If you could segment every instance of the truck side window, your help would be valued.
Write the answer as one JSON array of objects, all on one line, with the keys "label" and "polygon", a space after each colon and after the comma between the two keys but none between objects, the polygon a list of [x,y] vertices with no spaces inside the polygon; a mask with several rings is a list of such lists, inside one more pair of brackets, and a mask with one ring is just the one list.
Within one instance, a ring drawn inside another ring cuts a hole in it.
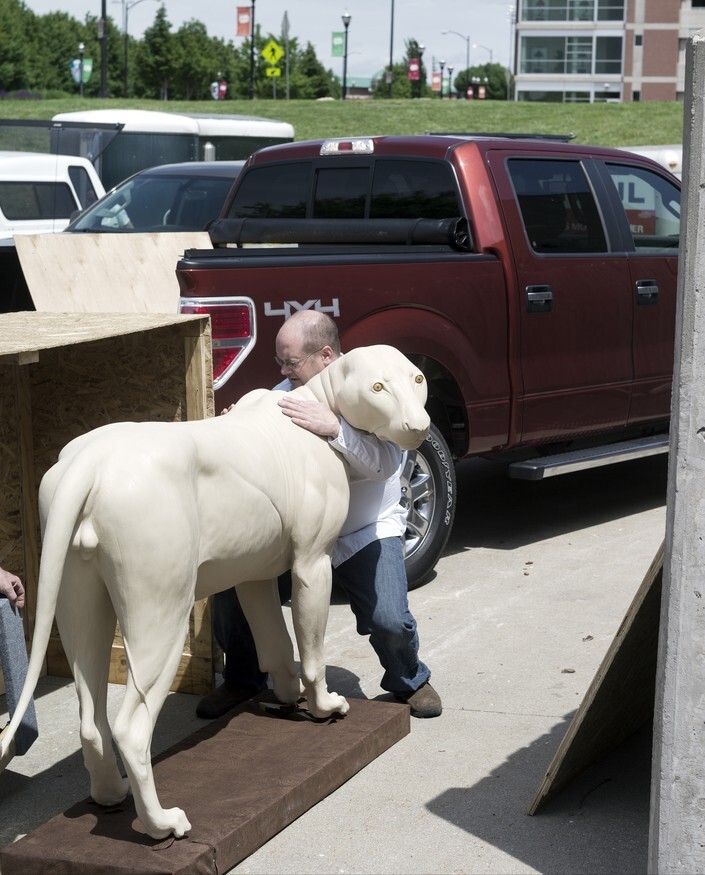
[{"label": "truck side window", "polygon": [[305,218],[311,185],[311,165],[307,163],[293,163],[264,165],[254,168],[244,176],[228,212],[227,218]]},{"label": "truck side window", "polygon": [[626,165],[608,164],[607,169],[616,188],[625,211],[635,248],[639,251],[654,251],[677,248],[679,244],[680,218],[680,191],[676,186],[658,174],[644,168]]},{"label": "truck side window", "polygon": [[365,218],[365,211],[369,181],[369,167],[338,167],[327,169],[319,169],[316,175],[313,209],[313,218]]},{"label": "truck side window", "polygon": [[35,220],[59,218],[68,218],[79,207],[68,184],[64,183],[20,181],[0,181],[0,207],[7,220]]},{"label": "truck side window", "polygon": [[599,252],[607,251],[607,244],[602,222],[594,196],[580,161],[540,159],[509,159],[508,168],[529,242],[536,252],[553,254]]},{"label": "truck side window", "polygon": [[459,205],[452,170],[445,162],[401,160],[377,160],[375,167],[370,218],[449,218],[465,215]]}]

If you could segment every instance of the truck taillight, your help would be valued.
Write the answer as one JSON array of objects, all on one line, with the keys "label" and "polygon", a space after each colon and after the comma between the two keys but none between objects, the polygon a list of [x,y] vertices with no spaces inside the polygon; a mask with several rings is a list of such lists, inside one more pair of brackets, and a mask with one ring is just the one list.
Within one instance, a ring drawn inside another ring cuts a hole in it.
[{"label": "truck taillight", "polygon": [[254,302],[250,298],[240,297],[225,297],[199,298],[181,297],[179,304],[179,312],[186,314],[209,314],[211,318],[213,358],[213,374],[214,388],[219,389],[232,375],[251,351],[256,341],[256,323]]}]

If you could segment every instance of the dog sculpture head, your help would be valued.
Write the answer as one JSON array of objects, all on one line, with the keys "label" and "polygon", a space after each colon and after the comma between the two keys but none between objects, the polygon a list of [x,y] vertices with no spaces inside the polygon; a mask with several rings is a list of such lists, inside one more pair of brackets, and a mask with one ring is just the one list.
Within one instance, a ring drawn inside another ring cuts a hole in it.
[{"label": "dog sculpture head", "polygon": [[355,348],[334,362],[307,384],[312,388],[312,380],[319,380],[331,407],[357,429],[371,433],[383,440],[394,442],[404,450],[412,450],[419,446],[428,434],[430,419],[424,408],[427,397],[427,385],[424,375],[413,363],[394,347],[382,345]]}]

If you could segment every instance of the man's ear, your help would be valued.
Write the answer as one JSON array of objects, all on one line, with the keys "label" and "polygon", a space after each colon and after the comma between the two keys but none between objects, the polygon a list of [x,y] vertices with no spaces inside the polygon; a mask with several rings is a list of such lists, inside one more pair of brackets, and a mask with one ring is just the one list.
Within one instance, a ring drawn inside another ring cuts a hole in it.
[{"label": "man's ear", "polygon": [[332,348],[328,345],[325,345],[321,351],[322,360],[327,367],[331,362],[335,360],[336,356]]}]

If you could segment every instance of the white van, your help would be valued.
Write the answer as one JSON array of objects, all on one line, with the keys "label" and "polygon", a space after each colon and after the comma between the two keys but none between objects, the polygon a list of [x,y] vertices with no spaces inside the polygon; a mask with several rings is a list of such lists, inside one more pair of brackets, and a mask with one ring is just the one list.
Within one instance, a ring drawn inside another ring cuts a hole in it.
[{"label": "white van", "polygon": [[[232,160],[245,159],[258,148],[294,141],[294,127],[286,122],[253,116],[220,114],[191,114],[129,109],[102,109],[59,113],[51,119],[57,126],[53,133],[57,141],[55,150],[84,155],[92,160],[106,188],[110,189],[138,171],[159,165],[191,161]],[[87,128],[92,124],[102,126],[103,130],[93,136],[87,132],[72,131],[62,125],[81,125]],[[65,147],[73,136],[76,142],[70,148]],[[114,125],[115,131],[104,130]]]},{"label": "white van", "polygon": [[104,187],[91,162],[84,158],[67,155],[12,151],[0,151],[0,245],[12,245],[13,236],[17,234],[52,233],[62,231],[68,224],[72,215],[93,203],[105,193]]}]

